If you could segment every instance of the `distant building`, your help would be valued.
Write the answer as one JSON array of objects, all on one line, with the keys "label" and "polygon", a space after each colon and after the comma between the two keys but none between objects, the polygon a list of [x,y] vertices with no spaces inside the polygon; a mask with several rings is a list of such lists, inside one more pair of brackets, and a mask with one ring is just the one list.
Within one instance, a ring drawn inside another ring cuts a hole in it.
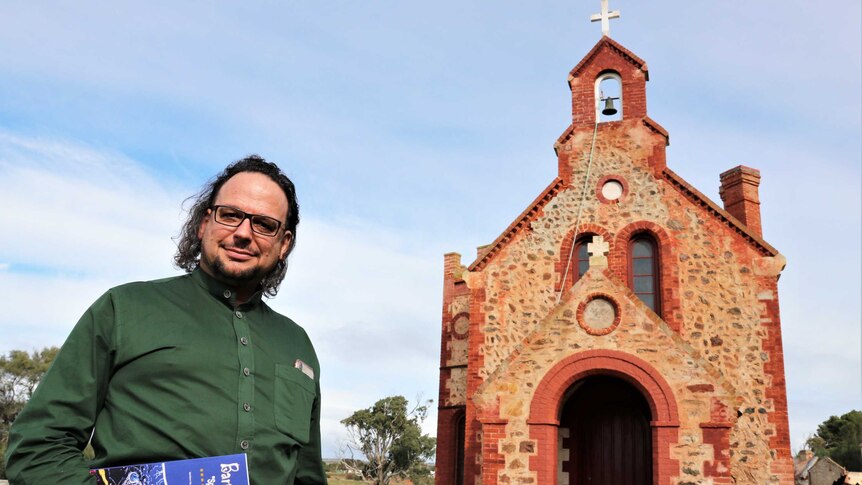
[{"label": "distant building", "polygon": [[558,165],[556,177],[492,244],[480,247],[475,261],[463,267],[459,253],[445,255],[436,472],[437,485],[551,484],[709,484],[792,485],[795,480],[790,448],[777,282],[786,259],[762,238],[757,170],[739,166],[720,174],[721,208],[667,166],[668,132],[647,115],[646,86],[649,75],[645,61],[605,35],[569,74],[573,122],[554,143]]},{"label": "distant building", "polygon": [[846,469],[828,457],[809,456],[810,457],[797,472],[795,479],[796,485],[840,485],[853,482],[846,482],[845,479],[847,473]]},{"label": "distant building", "polygon": [[862,472],[847,471],[844,467],[827,457],[823,458],[816,457],[811,450],[802,450],[794,459],[794,467],[795,481],[796,485],[818,485],[822,484],[833,485],[862,485]]}]

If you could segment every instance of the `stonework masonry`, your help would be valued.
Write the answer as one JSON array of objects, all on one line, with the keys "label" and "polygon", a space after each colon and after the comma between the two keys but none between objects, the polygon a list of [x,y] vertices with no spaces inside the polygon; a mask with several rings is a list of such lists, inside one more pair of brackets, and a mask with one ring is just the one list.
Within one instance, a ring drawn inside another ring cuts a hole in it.
[{"label": "stonework masonry", "polygon": [[[618,378],[637,389],[649,403],[652,483],[667,485],[722,484],[793,484],[777,283],[786,260],[762,238],[757,190],[760,173],[742,166],[721,174],[721,193],[727,209],[718,206],[667,168],[665,153],[669,134],[646,115],[646,62],[605,36],[571,72],[573,123],[554,144],[558,159],[558,176],[495,242],[479,251],[478,259],[465,267],[456,253],[445,255],[441,347],[437,471],[437,484],[568,484],[559,464],[570,451],[561,447],[560,414],[568,396],[585,378],[600,375]],[[632,291],[631,240],[644,233],[656,242],[656,312]],[[623,120],[595,124],[594,79],[611,70],[622,78]],[[578,278],[566,272],[575,236],[582,234],[600,235],[607,244],[606,258]],[[584,304],[597,297],[604,299],[601,312],[615,311],[616,322],[597,331],[584,324]],[[619,180],[624,196],[612,201],[600,196],[602,182]]]}]

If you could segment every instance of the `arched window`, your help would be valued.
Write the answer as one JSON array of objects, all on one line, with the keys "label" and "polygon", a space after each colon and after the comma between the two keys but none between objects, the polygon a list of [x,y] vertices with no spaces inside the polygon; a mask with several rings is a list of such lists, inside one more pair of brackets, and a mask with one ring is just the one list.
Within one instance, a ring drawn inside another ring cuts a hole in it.
[{"label": "arched window", "polygon": [[455,419],[455,431],[454,435],[455,441],[455,448],[454,473],[455,481],[454,485],[462,485],[464,482],[465,446],[465,437],[466,439],[465,428],[466,422],[465,415],[462,411]]},{"label": "arched window", "polygon": [[660,266],[658,248],[654,238],[647,234],[641,233],[632,238],[629,245],[629,283],[632,290],[644,303],[656,313],[660,315],[660,291],[659,270]]},{"label": "arched window", "polygon": [[595,234],[589,233],[577,235],[570,268],[568,279],[573,286],[589,268],[589,259],[588,246]]},{"label": "arched window", "polygon": [[[618,121],[623,119],[623,105],[622,80],[620,75],[613,71],[607,71],[598,76],[595,83],[596,119],[599,122]],[[611,103],[616,110],[614,114],[605,114],[605,108],[610,105],[605,103],[610,97]]]}]

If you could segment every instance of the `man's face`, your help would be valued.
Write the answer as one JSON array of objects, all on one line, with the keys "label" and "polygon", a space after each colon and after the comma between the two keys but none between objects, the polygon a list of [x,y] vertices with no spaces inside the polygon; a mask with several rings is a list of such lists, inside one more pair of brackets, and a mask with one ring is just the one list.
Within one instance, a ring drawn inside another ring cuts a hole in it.
[{"label": "man's face", "polygon": [[278,261],[284,258],[290,245],[292,234],[286,233],[284,227],[288,210],[288,201],[282,189],[266,175],[254,172],[242,172],[227,180],[216,195],[214,205],[228,206],[247,213],[268,216],[281,222],[281,227],[274,236],[263,236],[252,231],[250,219],[246,219],[237,227],[231,227],[215,221],[211,210],[201,223],[198,233],[201,243],[201,253],[200,266],[206,273],[235,288],[253,290],[263,278],[274,268]]}]

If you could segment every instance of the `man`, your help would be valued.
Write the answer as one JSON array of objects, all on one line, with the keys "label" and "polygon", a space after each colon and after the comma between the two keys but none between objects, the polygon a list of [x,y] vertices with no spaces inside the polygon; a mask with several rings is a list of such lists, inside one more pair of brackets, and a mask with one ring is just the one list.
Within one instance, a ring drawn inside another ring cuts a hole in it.
[{"label": "man", "polygon": [[[28,404],[11,427],[6,470],[12,485],[92,484],[91,468],[240,453],[247,453],[251,482],[255,484],[326,484],[321,458],[319,425],[320,399],[318,361],[306,333],[293,321],[275,312],[261,300],[261,295],[274,296],[285,274],[288,255],[294,247],[299,216],[294,186],[278,167],[254,155],[229,166],[199,193],[180,237],[175,263],[189,273],[183,276],[114,287],[95,302],[77,324]],[[81,452],[89,440],[95,452],[95,461],[85,461]]]}]

